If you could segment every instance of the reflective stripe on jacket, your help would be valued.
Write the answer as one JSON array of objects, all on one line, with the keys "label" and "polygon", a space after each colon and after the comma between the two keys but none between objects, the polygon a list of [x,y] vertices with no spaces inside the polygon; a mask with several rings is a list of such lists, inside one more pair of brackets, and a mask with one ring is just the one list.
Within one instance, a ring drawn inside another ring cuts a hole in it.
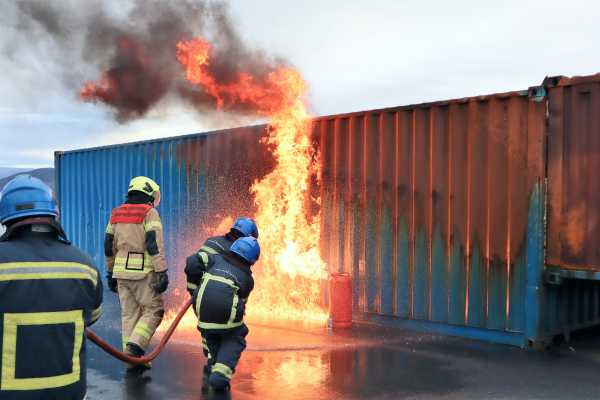
[{"label": "reflective stripe on jacket", "polygon": [[86,342],[85,329],[99,319],[102,308],[102,281],[93,260],[77,247],[60,240],[55,233],[31,232],[31,225],[24,225],[8,241],[0,242],[0,338],[2,342],[0,399],[83,399],[86,393]]},{"label": "reflective stripe on jacket", "polygon": [[209,267],[203,275],[201,282],[193,297],[193,306],[199,320],[198,329],[202,332],[222,332],[242,325],[246,302],[248,297],[254,286],[254,282],[251,273],[250,267],[229,256],[224,258],[218,255],[210,255],[209,256]]},{"label": "reflective stripe on jacket", "polygon": [[163,236],[161,220],[157,210],[148,204],[125,204],[114,209],[109,223],[106,230],[104,247],[108,272],[113,272],[113,278],[132,280],[141,280],[152,270],[159,272],[167,269],[163,246]]}]

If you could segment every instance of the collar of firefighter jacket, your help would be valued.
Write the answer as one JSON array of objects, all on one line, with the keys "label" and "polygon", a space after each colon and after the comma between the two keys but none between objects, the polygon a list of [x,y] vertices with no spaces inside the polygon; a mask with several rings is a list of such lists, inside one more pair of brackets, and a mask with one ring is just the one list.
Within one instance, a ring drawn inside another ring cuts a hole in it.
[{"label": "collar of firefighter jacket", "polygon": [[[66,242],[70,244],[64,231],[62,227],[54,218],[48,217],[36,217],[32,218],[25,219],[14,224],[7,228],[6,232],[0,237],[0,242],[6,241],[13,237],[19,236],[23,230],[19,228],[29,225],[38,224],[42,224],[50,226],[54,232],[49,234],[53,236],[57,234]],[[35,236],[42,235],[48,235],[48,233],[39,233]]]},{"label": "collar of firefighter jacket", "polygon": [[229,254],[223,258],[231,264],[238,268],[244,272],[248,275],[252,275],[252,272],[250,267],[246,261],[246,263],[243,261],[238,259],[234,256],[231,256],[231,254]]}]

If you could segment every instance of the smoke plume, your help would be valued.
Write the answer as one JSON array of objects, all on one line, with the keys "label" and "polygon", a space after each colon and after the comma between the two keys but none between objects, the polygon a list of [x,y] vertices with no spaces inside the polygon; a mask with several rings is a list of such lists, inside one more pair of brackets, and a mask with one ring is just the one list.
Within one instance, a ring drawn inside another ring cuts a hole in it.
[{"label": "smoke plume", "polygon": [[[117,122],[124,123],[143,116],[160,103],[179,102],[190,106],[202,113],[215,110],[217,99],[207,94],[202,86],[192,84],[185,79],[185,72],[177,58],[177,43],[199,36],[208,37],[212,45],[210,63],[205,67],[219,85],[225,85],[236,79],[238,72],[245,71],[260,81],[271,71],[290,64],[281,58],[269,56],[260,49],[251,49],[245,44],[226,3],[199,1],[155,1],[141,0],[104,2],[98,1],[44,1],[24,0],[2,4],[0,11],[14,32],[14,39],[3,45],[3,53],[10,58],[26,45],[38,49],[37,57],[41,63],[51,63],[58,68],[59,79],[82,100],[104,104],[113,114]],[[256,114],[249,106],[238,102],[229,102],[227,111],[245,115]]]}]

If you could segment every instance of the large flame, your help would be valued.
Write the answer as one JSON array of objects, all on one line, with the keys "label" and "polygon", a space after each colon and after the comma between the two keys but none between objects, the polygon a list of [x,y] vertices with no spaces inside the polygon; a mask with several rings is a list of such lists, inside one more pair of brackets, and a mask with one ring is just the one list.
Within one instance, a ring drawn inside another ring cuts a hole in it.
[{"label": "large flame", "polygon": [[251,189],[258,209],[254,218],[260,230],[261,259],[256,278],[256,287],[249,302],[249,313],[325,319],[325,313],[320,304],[321,283],[326,276],[326,266],[319,253],[320,214],[310,217],[307,208],[310,203],[309,182],[312,175],[320,176],[319,163],[313,152],[310,140],[311,119],[306,110],[306,84],[300,73],[290,68],[283,68],[270,72],[265,79],[259,80],[244,72],[238,73],[236,80],[227,84],[217,84],[206,68],[210,58],[210,45],[201,37],[189,41],[178,43],[177,56],[184,67],[188,81],[204,86],[207,94],[217,98],[217,107],[221,109],[237,102],[252,106],[259,115],[268,117],[270,124],[266,144],[271,145],[277,163],[275,169],[262,180],[255,182]]},{"label": "large flame", "polygon": [[[215,97],[217,109],[224,110],[237,102],[253,108],[260,115],[269,118],[268,136],[262,141],[271,148],[276,160],[276,168],[263,179],[254,183],[250,190],[254,194],[257,211],[254,217],[260,231],[261,258],[255,267],[255,288],[248,302],[248,314],[254,314],[325,320],[326,314],[321,305],[321,287],[327,275],[326,266],[319,254],[320,214],[310,215],[309,209],[312,202],[320,202],[320,198],[312,199],[309,190],[310,177],[320,177],[320,162],[311,145],[310,136],[312,123],[306,109],[307,101],[305,97],[307,86],[301,74],[290,68],[283,68],[270,72],[264,79],[257,79],[245,72],[238,72],[236,79],[226,84],[218,84],[207,68],[209,62],[211,46],[204,38],[199,37],[189,41],[180,42],[177,46],[177,56],[186,72],[188,81],[204,86],[207,95]],[[162,326],[166,327],[174,317],[174,313],[168,313]],[[181,323],[187,326],[194,319],[190,312]]]}]

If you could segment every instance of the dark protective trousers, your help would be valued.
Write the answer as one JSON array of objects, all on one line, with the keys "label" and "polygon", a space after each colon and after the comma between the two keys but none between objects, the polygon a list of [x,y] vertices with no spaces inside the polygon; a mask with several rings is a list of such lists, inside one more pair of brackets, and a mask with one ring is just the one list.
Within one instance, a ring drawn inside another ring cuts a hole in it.
[{"label": "dark protective trousers", "polygon": [[249,331],[245,323],[239,327],[234,328],[222,333],[203,333],[211,356],[208,364],[212,367],[212,371],[208,379],[213,386],[223,389],[227,388],[234,370],[238,363],[242,353],[246,347],[246,342],[245,338]]}]

